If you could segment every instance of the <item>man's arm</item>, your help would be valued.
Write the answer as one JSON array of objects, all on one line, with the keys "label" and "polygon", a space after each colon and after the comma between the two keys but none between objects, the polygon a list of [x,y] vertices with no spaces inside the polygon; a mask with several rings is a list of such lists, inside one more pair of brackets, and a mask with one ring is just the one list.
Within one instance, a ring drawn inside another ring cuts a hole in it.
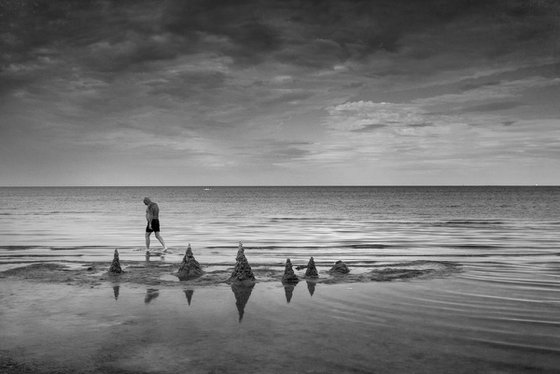
[{"label": "man's arm", "polygon": [[151,229],[152,219],[153,221],[153,215],[152,211],[151,206],[148,206],[146,210],[146,217],[148,225],[148,228]]},{"label": "man's arm", "polygon": [[151,230],[152,221],[154,218],[158,216],[159,210],[157,204],[153,203],[148,206],[147,213],[148,226]]}]

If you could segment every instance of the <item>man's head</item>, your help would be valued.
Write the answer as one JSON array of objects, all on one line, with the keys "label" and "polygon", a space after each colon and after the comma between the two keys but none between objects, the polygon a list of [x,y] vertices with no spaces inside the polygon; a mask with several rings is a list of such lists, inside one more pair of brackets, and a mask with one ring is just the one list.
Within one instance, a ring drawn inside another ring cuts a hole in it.
[{"label": "man's head", "polygon": [[145,197],[143,201],[145,205],[149,205],[151,203],[151,199],[149,197]]}]

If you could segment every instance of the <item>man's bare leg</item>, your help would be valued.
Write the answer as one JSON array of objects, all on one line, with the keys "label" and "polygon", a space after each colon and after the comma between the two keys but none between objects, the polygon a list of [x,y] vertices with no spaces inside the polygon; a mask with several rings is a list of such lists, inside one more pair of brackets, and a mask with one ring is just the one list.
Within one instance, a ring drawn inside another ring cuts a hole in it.
[{"label": "man's bare leg", "polygon": [[146,252],[149,252],[150,248],[150,237],[151,233],[147,232],[145,234],[146,250]]},{"label": "man's bare leg", "polygon": [[159,232],[155,232],[155,236],[161,244],[163,248],[162,248],[164,252],[167,251],[167,248],[162,237],[161,236]]}]

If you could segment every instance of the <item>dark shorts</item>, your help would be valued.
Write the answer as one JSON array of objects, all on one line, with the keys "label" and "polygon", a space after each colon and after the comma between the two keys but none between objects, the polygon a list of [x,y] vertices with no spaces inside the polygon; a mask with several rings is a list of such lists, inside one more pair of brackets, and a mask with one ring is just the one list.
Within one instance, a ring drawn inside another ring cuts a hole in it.
[{"label": "dark shorts", "polygon": [[150,230],[148,223],[146,227],[146,232],[150,233],[153,232],[159,232],[160,230],[160,223],[158,219],[152,219],[152,225],[151,223],[152,228]]}]

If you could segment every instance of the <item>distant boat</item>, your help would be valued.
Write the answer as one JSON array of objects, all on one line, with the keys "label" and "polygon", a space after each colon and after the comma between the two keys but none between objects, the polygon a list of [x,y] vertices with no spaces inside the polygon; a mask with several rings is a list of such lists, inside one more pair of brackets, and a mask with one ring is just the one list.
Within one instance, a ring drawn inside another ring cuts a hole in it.
[{"label": "distant boat", "polygon": [[204,188],[204,191],[209,191],[212,189],[208,188]]}]

